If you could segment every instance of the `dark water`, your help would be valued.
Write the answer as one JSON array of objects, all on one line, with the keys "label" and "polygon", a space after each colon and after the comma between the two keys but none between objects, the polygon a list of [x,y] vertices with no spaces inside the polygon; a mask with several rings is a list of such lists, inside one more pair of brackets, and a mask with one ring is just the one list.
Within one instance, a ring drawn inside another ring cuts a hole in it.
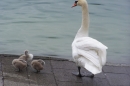
[{"label": "dark water", "polygon": [[[0,5],[0,53],[3,54],[19,54],[23,53],[23,51],[27,49],[32,53],[35,55],[46,55],[62,57],[71,59],[71,44],[77,31],[80,27],[81,23],[81,11],[80,7],[71,8],[71,7],[74,2],[74,0],[23,0],[1,0]],[[90,28],[89,30],[90,36],[100,41],[110,48],[108,50],[108,62],[119,63],[130,63],[130,46],[129,48],[130,42],[130,0],[88,0],[90,17]]]}]

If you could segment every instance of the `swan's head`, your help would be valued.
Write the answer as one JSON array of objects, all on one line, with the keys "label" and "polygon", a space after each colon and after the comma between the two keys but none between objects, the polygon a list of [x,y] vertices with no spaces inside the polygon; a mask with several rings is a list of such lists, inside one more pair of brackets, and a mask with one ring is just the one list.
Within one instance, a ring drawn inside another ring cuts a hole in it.
[{"label": "swan's head", "polygon": [[82,5],[86,4],[86,0],[78,0],[76,1],[75,1],[73,6],[71,7],[80,6],[84,6]]}]

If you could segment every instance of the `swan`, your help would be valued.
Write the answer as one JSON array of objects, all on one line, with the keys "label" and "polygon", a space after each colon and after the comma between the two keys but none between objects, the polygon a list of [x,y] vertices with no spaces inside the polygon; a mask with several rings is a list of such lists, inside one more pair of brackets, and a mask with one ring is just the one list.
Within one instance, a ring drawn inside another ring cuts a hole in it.
[{"label": "swan", "polygon": [[[72,56],[78,68],[78,73],[73,73],[73,74],[78,76],[81,77],[85,76],[93,78],[95,74],[101,73],[102,71],[102,67],[105,65],[106,61],[106,53],[107,55],[106,49],[108,49],[107,46],[106,46],[100,42],[93,38],[89,37],[88,31],[89,25],[89,18],[88,5],[86,0],[77,0],[79,1],[75,1],[74,6],[73,4],[72,8],[76,6],[81,6],[82,10],[82,22],[81,26],[76,35],[73,42],[72,43]],[[85,68],[87,70],[93,74],[90,75],[85,75],[81,74],[81,67]]]},{"label": "swan", "polygon": [[28,64],[33,58],[33,54],[30,54],[26,49],[24,53],[24,54],[19,57],[19,59],[23,59],[23,60],[27,61]]},{"label": "swan", "polygon": [[25,60],[21,59],[15,59],[12,61],[12,65],[17,69],[18,69],[18,73],[19,72],[26,68],[27,66],[27,62]]},{"label": "swan", "polygon": [[37,71],[36,73],[40,72],[40,69],[41,71],[44,67],[45,63],[43,60],[39,59],[37,60],[33,60],[31,63],[31,67]]}]

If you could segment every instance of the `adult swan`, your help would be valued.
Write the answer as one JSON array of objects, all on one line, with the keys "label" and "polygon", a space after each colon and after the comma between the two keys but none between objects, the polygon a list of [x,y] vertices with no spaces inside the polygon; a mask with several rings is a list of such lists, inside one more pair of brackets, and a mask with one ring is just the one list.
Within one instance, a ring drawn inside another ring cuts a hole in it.
[{"label": "adult swan", "polygon": [[72,73],[80,77],[85,76],[83,75],[82,75],[80,71],[81,67],[82,67],[91,72],[93,74],[91,75],[85,75],[92,78],[93,78],[95,74],[97,74],[101,72],[102,72],[102,66],[105,65],[106,61],[106,51],[107,47],[100,42],[95,39],[92,38],[88,36],[89,19],[88,6],[88,5],[86,0],[77,0],[79,1],[75,1],[74,5],[71,7],[74,7],[78,5],[79,6],[81,6],[82,10],[82,23],[81,27],[78,31],[72,44],[72,54],[74,61],[78,67],[78,73]]}]

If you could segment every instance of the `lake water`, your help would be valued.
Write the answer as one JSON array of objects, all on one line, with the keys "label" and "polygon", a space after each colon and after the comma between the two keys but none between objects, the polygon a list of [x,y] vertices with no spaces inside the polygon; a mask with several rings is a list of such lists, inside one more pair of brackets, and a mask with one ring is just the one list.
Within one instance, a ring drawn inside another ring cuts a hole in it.
[{"label": "lake water", "polygon": [[[28,50],[35,55],[53,56],[72,59],[71,58],[71,44],[74,38],[77,31],[80,27],[81,23],[81,8],[79,7],[71,8],[74,2],[74,0],[1,0],[0,5],[0,53],[3,54],[22,54],[24,50]],[[107,46],[109,47],[108,52],[107,59],[108,62],[117,63],[130,63],[130,46],[129,48],[130,42],[130,0],[88,0],[90,17],[90,26],[89,30],[90,36],[100,41]]]}]

